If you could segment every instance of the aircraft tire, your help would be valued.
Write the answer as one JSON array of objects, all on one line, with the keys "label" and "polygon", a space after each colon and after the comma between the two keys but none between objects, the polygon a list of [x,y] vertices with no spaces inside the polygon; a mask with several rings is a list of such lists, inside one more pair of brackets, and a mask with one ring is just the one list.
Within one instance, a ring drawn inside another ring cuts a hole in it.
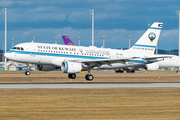
[{"label": "aircraft tire", "polygon": [[85,76],[86,80],[91,81],[94,79],[93,75],[89,74],[88,74]]},{"label": "aircraft tire", "polygon": [[128,73],[131,73],[130,69],[129,69],[125,71]]},{"label": "aircraft tire", "polygon": [[119,69],[114,72],[118,73],[124,73],[124,71]]},{"label": "aircraft tire", "polygon": [[75,79],[76,78],[76,74],[74,73],[72,74],[68,74],[68,77],[71,79]]},{"label": "aircraft tire", "polygon": [[29,73],[31,72],[27,71],[26,70],[25,75],[29,76],[31,74]]}]

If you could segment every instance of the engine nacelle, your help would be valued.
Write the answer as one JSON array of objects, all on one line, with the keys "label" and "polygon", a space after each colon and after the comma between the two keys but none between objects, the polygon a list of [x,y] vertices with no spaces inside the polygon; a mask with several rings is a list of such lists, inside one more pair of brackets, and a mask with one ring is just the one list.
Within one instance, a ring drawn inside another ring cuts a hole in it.
[{"label": "engine nacelle", "polygon": [[55,66],[49,65],[37,65],[38,70],[41,71],[50,71],[55,70]]},{"label": "engine nacelle", "polygon": [[82,68],[82,64],[81,63],[69,62],[65,61],[63,62],[62,62],[61,66],[61,70],[65,73],[77,73],[81,72]]},{"label": "engine nacelle", "polygon": [[159,65],[156,63],[150,63],[152,64],[147,64],[145,68],[147,70],[154,71],[159,69]]}]

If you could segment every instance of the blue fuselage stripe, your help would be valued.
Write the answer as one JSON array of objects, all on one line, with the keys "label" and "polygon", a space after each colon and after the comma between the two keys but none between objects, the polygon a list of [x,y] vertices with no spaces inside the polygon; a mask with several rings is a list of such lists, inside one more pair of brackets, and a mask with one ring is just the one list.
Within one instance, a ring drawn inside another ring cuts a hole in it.
[{"label": "blue fuselage stripe", "polygon": [[149,29],[154,29],[161,30],[161,28],[150,27]]},{"label": "blue fuselage stripe", "polygon": [[140,45],[136,44],[133,46],[145,47],[157,48],[156,47],[156,46],[144,45]]},{"label": "blue fuselage stripe", "polygon": [[[9,50],[5,53],[9,53],[24,54],[35,55],[48,56],[63,57],[75,58],[90,59],[109,59],[111,58],[99,57],[86,56],[74,55],[60,54],[45,53],[34,52],[20,51],[15,51]],[[150,62],[142,60],[143,61],[139,60],[129,60],[129,62],[142,63],[150,63]],[[69,65],[67,64],[66,64],[67,66]],[[67,68],[66,72],[68,70]]]}]

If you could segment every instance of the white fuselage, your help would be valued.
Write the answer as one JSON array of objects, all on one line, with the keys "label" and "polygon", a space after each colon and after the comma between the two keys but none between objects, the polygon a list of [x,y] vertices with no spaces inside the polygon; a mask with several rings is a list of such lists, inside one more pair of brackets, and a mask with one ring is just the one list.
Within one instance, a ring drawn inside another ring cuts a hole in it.
[{"label": "white fuselage", "polygon": [[[138,59],[134,59],[124,63],[120,62],[118,63],[114,63],[110,65],[108,64],[102,65],[97,69],[113,69],[131,67],[136,67],[141,66],[147,64],[149,64],[149,62],[142,59],[143,58],[147,56],[153,56],[143,52],[133,52],[133,50],[123,50],[109,49],[93,47],[87,47],[71,46],[54,44],[34,43],[23,43],[17,45],[12,49],[8,50],[5,55],[8,59],[19,62],[26,63],[30,63],[40,65],[50,65],[58,67],[61,67],[61,63],[66,60],[79,60],[77,61],[86,60],[90,60],[107,59],[111,59],[131,57],[139,57]],[[180,58],[176,56],[175,56],[170,59],[171,58],[165,58],[165,60],[157,62],[159,65],[159,67],[180,67]]]}]

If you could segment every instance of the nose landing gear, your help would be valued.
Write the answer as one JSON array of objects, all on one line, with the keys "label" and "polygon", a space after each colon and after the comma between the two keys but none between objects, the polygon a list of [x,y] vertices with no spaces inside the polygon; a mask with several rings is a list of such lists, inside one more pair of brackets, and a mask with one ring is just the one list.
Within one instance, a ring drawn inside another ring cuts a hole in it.
[{"label": "nose landing gear", "polygon": [[75,79],[76,78],[76,74],[74,73],[69,73],[68,76],[70,79]]},{"label": "nose landing gear", "polygon": [[27,71],[26,70],[25,75],[29,76],[30,74],[30,67],[28,63],[27,66],[28,64]]}]

